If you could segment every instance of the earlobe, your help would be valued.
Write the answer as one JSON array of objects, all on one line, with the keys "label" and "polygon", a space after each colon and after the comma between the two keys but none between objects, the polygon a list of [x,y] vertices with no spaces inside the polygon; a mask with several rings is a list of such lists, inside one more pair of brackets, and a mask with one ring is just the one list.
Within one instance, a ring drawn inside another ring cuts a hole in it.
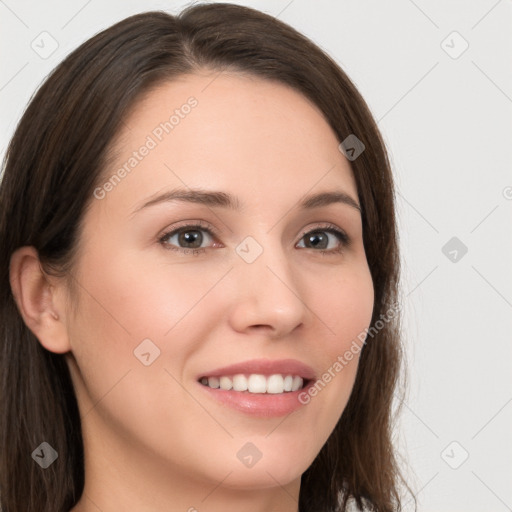
[{"label": "earlobe", "polygon": [[69,342],[62,312],[59,309],[58,296],[56,286],[51,284],[48,277],[42,269],[37,250],[33,247],[26,246],[18,249],[12,254],[10,264],[10,284],[19,311],[25,323],[45,348],[51,352],[60,353],[68,352],[71,348]]}]

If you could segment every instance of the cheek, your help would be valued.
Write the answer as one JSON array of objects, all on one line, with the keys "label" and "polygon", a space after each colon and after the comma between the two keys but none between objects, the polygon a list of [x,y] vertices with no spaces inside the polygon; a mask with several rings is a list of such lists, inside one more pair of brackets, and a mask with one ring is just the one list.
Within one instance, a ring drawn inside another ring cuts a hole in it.
[{"label": "cheek", "polygon": [[169,266],[165,264],[149,266],[127,256],[112,258],[115,264],[99,264],[102,259],[99,254],[82,265],[79,279],[82,286],[81,305],[78,316],[68,327],[74,353],[80,373],[74,372],[74,384],[84,412],[92,411],[119,430],[129,431],[131,435],[148,440],[160,435],[164,438],[166,429],[178,430],[184,419],[176,416],[175,411],[188,411],[191,418],[198,417],[197,424],[202,424],[204,413],[190,397],[177,382],[182,382],[187,360],[197,351],[211,328],[211,321],[218,320],[218,315],[207,313],[215,305],[209,300],[201,300],[225,272],[218,268],[207,272],[184,272],[179,265]]},{"label": "cheek", "polygon": [[324,277],[322,286],[310,284],[308,289],[317,291],[310,293],[311,308],[318,318],[317,327],[322,330],[322,350],[333,358],[337,357],[342,349],[350,345],[351,341],[361,335],[370,324],[373,312],[374,302],[374,288],[369,268],[364,261],[347,269],[341,268],[335,275],[331,274]]},{"label": "cheek", "polygon": [[[149,266],[143,258],[127,251],[105,258],[109,251],[107,243],[101,252],[88,255],[80,269],[79,278],[82,289],[81,306],[75,322],[69,326],[72,349],[91,394],[100,396],[120,377],[128,370],[134,370],[129,379],[133,379],[141,371],[145,372],[142,384],[143,388],[158,384],[154,380],[168,368],[177,379],[181,380],[185,363],[200,346],[200,340],[208,339],[208,334],[219,319],[219,301],[204,300],[227,271],[228,267],[205,265],[192,271],[181,263],[170,265],[163,259]],[[144,366],[147,359],[151,360],[150,366]],[[165,373],[164,380],[169,380],[169,375]],[[149,353],[144,362],[142,355]]]},{"label": "cheek", "polygon": [[196,314],[199,310],[203,313],[206,306],[201,300],[223,275],[222,268],[207,266],[195,267],[194,271],[181,264],[168,264],[164,258],[160,258],[148,266],[148,256],[141,252],[141,256],[128,252],[107,259],[101,253],[89,258],[82,270],[81,279],[86,284],[87,292],[85,299],[89,304],[90,314],[99,328],[105,331],[115,332],[134,343],[146,338],[162,339],[171,335],[181,322]]},{"label": "cheek", "polygon": [[310,344],[311,358],[320,362],[323,370],[314,387],[301,397],[301,402],[315,409],[315,415],[326,436],[334,427],[345,407],[351,394],[357,371],[360,353],[373,314],[374,298],[374,289],[370,271],[365,263],[344,272],[340,272],[340,277],[328,280],[320,292],[316,292],[311,299],[311,309],[318,315],[316,343]]}]

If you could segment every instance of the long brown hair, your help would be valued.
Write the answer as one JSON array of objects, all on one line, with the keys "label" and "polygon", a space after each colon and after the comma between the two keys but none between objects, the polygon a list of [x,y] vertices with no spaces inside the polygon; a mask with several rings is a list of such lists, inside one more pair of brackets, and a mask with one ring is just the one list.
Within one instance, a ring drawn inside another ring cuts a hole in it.
[{"label": "long brown hair", "polygon": [[[154,86],[201,69],[238,71],[281,82],[301,92],[320,109],[340,142],[354,134],[366,148],[351,164],[362,208],[363,240],[375,292],[372,326],[379,322],[383,325],[368,336],[361,352],[359,366],[352,394],[339,422],[309,469],[302,476],[299,504],[300,512],[346,511],[348,501],[355,501],[360,510],[383,512],[401,510],[401,483],[410,490],[401,474],[392,443],[394,425],[393,398],[399,385],[402,356],[399,314],[399,260],[395,213],[394,183],[385,146],[366,103],[341,68],[317,46],[288,25],[259,11],[230,4],[208,4],[191,6],[177,16],[158,11],[134,15],[95,35],[72,52],[49,76],[29,104],[16,129],[5,155],[0,193],[0,421],[0,502],[3,512],[67,512],[78,502],[84,487],[84,465],[80,418],[70,375],[63,355],[45,350],[24,323],[16,305],[9,282],[10,257],[17,248],[28,245],[36,248],[44,271],[69,278],[76,256],[84,212],[108,169],[109,152],[127,112]],[[56,462],[43,471],[32,459],[31,453],[44,440],[60,454]],[[393,310],[392,319],[381,320]]]}]

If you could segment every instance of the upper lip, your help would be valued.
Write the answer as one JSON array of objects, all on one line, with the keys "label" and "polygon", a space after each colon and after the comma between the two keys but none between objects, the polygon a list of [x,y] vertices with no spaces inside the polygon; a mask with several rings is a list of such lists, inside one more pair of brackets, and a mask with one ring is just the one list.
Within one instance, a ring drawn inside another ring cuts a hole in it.
[{"label": "upper lip", "polygon": [[299,376],[306,380],[315,379],[315,372],[311,367],[297,360],[293,359],[269,360],[271,359],[254,359],[211,370],[204,373],[199,376],[198,380],[204,377],[217,377],[241,374],[255,374],[270,375],[277,374]]}]

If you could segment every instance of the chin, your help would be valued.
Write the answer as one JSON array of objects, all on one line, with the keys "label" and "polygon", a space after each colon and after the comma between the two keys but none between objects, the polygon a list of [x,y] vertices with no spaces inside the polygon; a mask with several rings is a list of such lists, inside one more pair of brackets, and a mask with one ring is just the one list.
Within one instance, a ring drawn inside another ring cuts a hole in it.
[{"label": "chin", "polygon": [[278,486],[286,486],[300,478],[303,472],[307,469],[308,465],[304,465],[299,468],[294,464],[292,465],[283,460],[280,465],[270,464],[265,464],[261,461],[252,468],[237,467],[224,482],[224,486],[227,488],[243,490],[255,490],[272,488]]},{"label": "chin", "polygon": [[251,489],[260,489],[274,487],[278,485],[284,486],[299,479],[312,463],[317,454],[312,446],[307,446],[307,441],[300,443],[295,440],[291,443],[287,444],[283,441],[282,437],[271,440],[272,434],[269,439],[263,438],[243,443],[239,441],[236,453],[236,463],[226,464],[233,472],[226,480],[226,484],[230,486]]}]

